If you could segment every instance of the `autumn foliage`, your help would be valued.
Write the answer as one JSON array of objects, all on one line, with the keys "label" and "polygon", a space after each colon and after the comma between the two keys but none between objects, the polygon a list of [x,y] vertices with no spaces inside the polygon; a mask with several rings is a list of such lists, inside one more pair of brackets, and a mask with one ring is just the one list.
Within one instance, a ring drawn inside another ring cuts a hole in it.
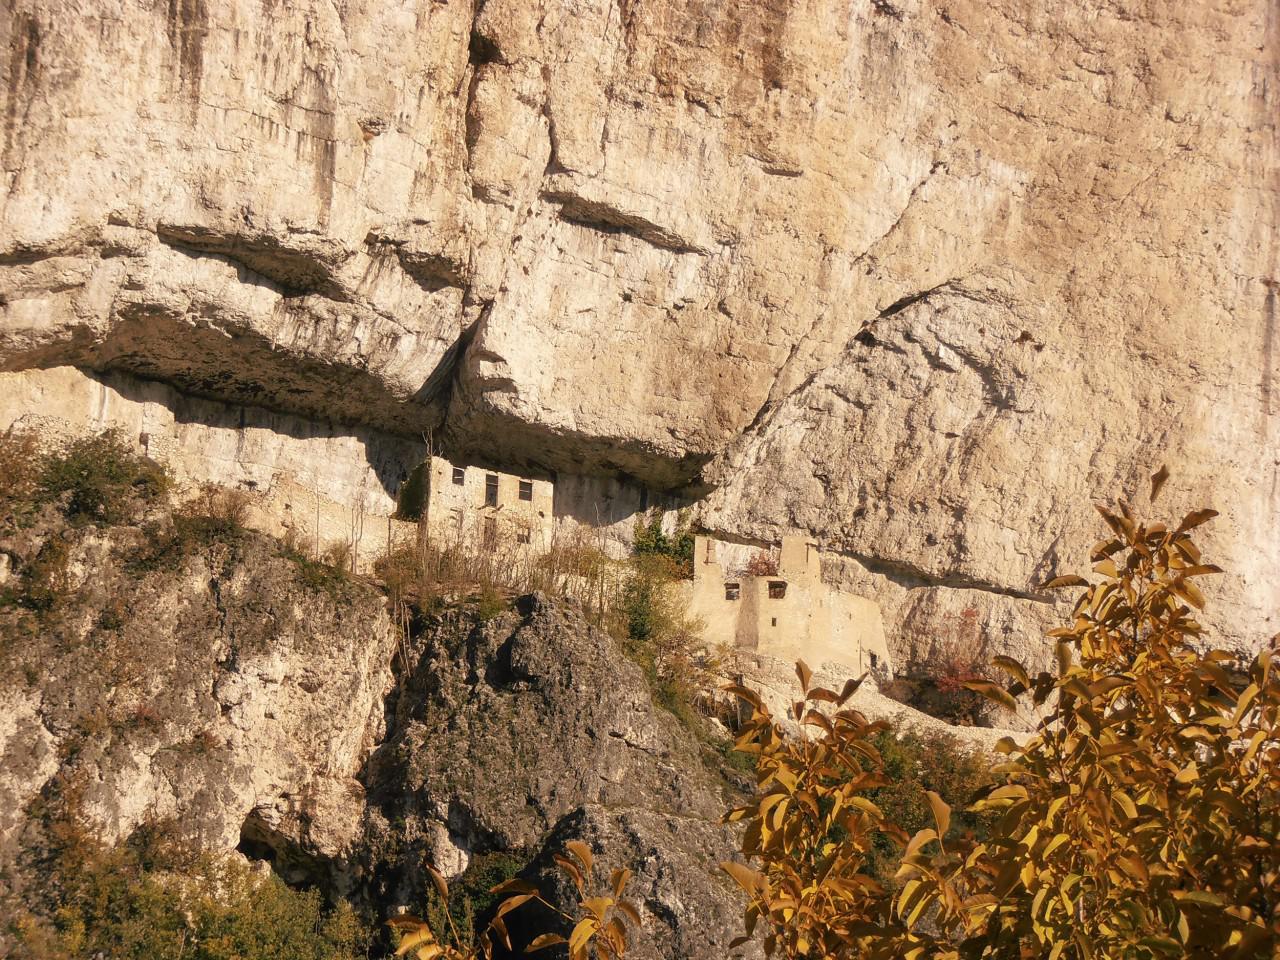
[{"label": "autumn foliage", "polygon": [[989,839],[946,839],[952,811],[937,795],[930,795],[935,824],[906,840],[895,888],[884,889],[865,871],[869,833],[894,828],[860,793],[880,777],[869,737],[877,727],[843,706],[848,694],[806,689],[792,716],[812,735],[789,738],[751,691],[736,691],[754,713],[737,746],[760,755],[758,796],[728,817],[746,825],[742,850],[752,865],[725,864],[747,895],[746,932],[761,931],[767,953],[788,957],[907,958],[1248,958],[1273,956],[1280,938],[1280,681],[1269,651],[1246,664],[1222,649],[1203,652],[1202,628],[1191,613],[1205,604],[1195,580],[1220,571],[1202,560],[1190,533],[1215,513],[1193,512],[1175,528],[1140,524],[1125,506],[1102,514],[1113,535],[1093,548],[1095,581],[1062,576],[1047,587],[1085,586],[1068,625],[1051,632],[1057,669],[1033,674],[1008,657],[994,660],[1011,682],[974,681],[970,686],[1011,711],[1026,705],[1036,714],[1037,733],[1024,744],[1003,740],[996,782],[971,808],[997,816]]},{"label": "autumn foliage", "polygon": [[[490,892],[504,896],[484,931],[473,943],[468,931],[459,931],[446,911],[446,930],[436,930],[426,919],[406,913],[391,919],[388,924],[399,933],[396,957],[410,956],[422,960],[489,960],[498,952],[514,949],[504,918],[514,910],[535,902],[567,925],[568,936],[546,932],[534,938],[525,949],[531,952],[562,946],[571,960],[585,960],[593,956],[603,960],[620,960],[628,949],[628,925],[642,922],[637,908],[623,897],[632,872],[625,868],[611,870],[607,884],[597,881],[593,854],[586,843],[576,840],[567,842],[565,852],[554,856],[557,867],[571,881],[579,899],[574,913],[568,913],[546,900],[536,886],[517,878],[496,885]],[[437,893],[445,904],[449,899],[448,883],[438,872],[428,866]]]}]

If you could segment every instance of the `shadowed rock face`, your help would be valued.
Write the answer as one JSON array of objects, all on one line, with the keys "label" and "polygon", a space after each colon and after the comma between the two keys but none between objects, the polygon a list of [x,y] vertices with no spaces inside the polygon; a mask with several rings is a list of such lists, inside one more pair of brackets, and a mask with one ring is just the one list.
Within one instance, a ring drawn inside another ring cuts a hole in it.
[{"label": "shadowed rock face", "polygon": [[[668,713],[654,705],[640,668],[622,656],[611,637],[590,627],[571,609],[536,595],[519,599],[512,610],[485,621],[466,609],[427,619],[410,655],[411,667],[388,702],[388,736],[372,753],[362,778],[369,794],[363,846],[371,863],[375,903],[416,904],[430,887],[423,861],[452,876],[460,873],[475,855],[514,850],[529,863],[523,872],[568,910],[576,901],[572,890],[556,881],[551,859],[571,839],[585,839],[601,854],[600,879],[614,866],[629,866],[637,873],[628,890],[645,917],[644,930],[635,932],[638,957],[720,957],[740,928],[741,903],[717,865],[734,856],[734,834],[718,822],[736,785],[701,755],[708,750]],[[529,914],[512,931],[518,942],[559,926],[553,918]]]},{"label": "shadowed rock face", "polygon": [[56,0],[20,0],[0,28],[0,371],[69,364],[163,380],[188,393],[412,437],[443,436],[456,451],[569,472],[624,473],[657,488],[713,488],[699,518],[713,532],[756,540],[804,529],[846,557],[842,578],[882,600],[891,634],[927,636],[950,613],[975,605],[996,642],[1044,622],[1035,586],[1051,570],[1081,562],[1094,531],[1087,500],[1140,489],[1146,473],[1170,463],[1169,512],[1212,503],[1226,514],[1207,546],[1232,575],[1219,589],[1217,616],[1234,642],[1254,646],[1276,631],[1280,466],[1277,462],[1275,285],[1280,279],[1277,129],[1280,47],[1275,3],[1115,5],[1038,12],[1005,0],[683,3],[488,0],[484,3],[126,3],[108,18]]}]

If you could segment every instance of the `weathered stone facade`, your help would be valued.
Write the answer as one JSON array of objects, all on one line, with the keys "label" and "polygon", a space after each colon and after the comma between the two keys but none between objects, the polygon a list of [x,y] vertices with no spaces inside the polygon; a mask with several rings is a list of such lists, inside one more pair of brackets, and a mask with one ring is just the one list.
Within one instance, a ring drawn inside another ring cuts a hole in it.
[{"label": "weathered stone facade", "polygon": [[482,467],[455,464],[434,455],[424,466],[429,472],[426,512],[427,536],[438,545],[455,545],[469,551],[513,550],[532,555],[544,554],[551,547],[554,530],[553,505],[553,484],[548,480],[517,476]]},{"label": "weathered stone facade", "polygon": [[816,544],[803,537],[784,537],[775,573],[754,573],[741,569],[727,569],[716,548],[724,546],[711,538],[696,536],[692,580],[685,585],[690,615],[703,623],[703,637],[712,648],[740,648],[788,663],[803,660],[814,668],[827,664],[856,676],[868,672],[881,681],[892,678],[892,666],[879,606],[873,600],[843,591],[823,581],[820,554]]}]

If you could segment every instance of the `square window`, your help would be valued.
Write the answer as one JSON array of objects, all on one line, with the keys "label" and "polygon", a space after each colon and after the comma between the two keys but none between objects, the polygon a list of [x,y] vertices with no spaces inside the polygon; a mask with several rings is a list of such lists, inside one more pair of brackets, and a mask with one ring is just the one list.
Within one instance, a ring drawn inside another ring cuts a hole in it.
[{"label": "square window", "polygon": [[517,533],[517,542],[521,544],[529,544],[531,541],[531,534],[528,528],[520,528]]},{"label": "square window", "polygon": [[525,501],[532,501],[533,497],[533,484],[531,480],[519,480],[519,499]]},{"label": "square window", "polygon": [[492,549],[496,547],[497,543],[497,538],[496,519],[492,517],[486,517],[484,520],[483,533],[483,547],[486,549]]},{"label": "square window", "polygon": [[485,506],[498,506],[499,477],[494,474],[487,474],[485,484],[485,498],[484,502]]},{"label": "square window", "polygon": [[739,599],[740,593],[740,585],[737,583],[725,583],[725,600],[735,601]]},{"label": "square window", "polygon": [[787,585],[785,581],[770,581],[768,585],[768,595],[770,599],[781,599],[785,597]]},{"label": "square window", "polygon": [[465,467],[453,467],[452,472],[452,482],[456,485],[463,485],[465,480]]}]

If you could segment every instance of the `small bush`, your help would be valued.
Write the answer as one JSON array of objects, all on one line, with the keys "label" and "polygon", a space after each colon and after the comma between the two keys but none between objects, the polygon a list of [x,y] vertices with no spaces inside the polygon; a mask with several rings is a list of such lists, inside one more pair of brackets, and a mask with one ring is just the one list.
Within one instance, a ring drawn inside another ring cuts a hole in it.
[{"label": "small bush", "polygon": [[442,938],[449,929],[457,931],[463,949],[475,949],[479,944],[479,926],[502,896],[492,892],[494,888],[514,878],[527,864],[529,857],[518,853],[502,852],[492,852],[475,855],[463,873],[445,888],[447,900],[441,897],[438,889],[433,889],[428,896],[424,919]]},{"label": "small bush", "polygon": [[684,600],[676,588],[681,572],[680,562],[664,553],[641,553],[632,558],[628,575],[611,618],[612,629],[626,655],[642,668],[655,703],[668,711],[699,739],[706,736],[705,724],[695,705],[701,691],[712,684],[709,672],[700,655],[702,646],[700,623],[689,618]]},{"label": "small bush", "polygon": [[233,546],[247,534],[246,521],[250,497],[245,491],[204,484],[196,495],[176,508],[167,524],[153,523],[145,529],[141,545],[128,560],[135,573],[162,568],[173,569],[186,559],[216,546]]},{"label": "small bush", "polygon": [[33,512],[38,497],[40,465],[39,450],[33,436],[8,430],[0,435],[0,530],[13,530],[26,524]]},{"label": "small bush", "polygon": [[675,530],[669,534],[664,531],[662,513],[655,508],[648,515],[637,518],[633,542],[633,552],[636,557],[653,556],[666,557],[674,563],[680,577],[692,577],[695,539],[694,534],[682,517]]},{"label": "small bush", "polygon": [[68,519],[77,524],[117,524],[129,522],[136,516],[139,506],[154,501],[169,488],[169,479],[162,467],[145,457],[135,454],[114,429],[96,436],[78,439],[44,463],[37,479],[37,493],[40,498],[58,505]]},{"label": "small bush", "polygon": [[482,621],[487,621],[496,618],[510,606],[501,593],[491,586],[485,586],[476,596],[476,615]]},{"label": "small bush", "polygon": [[[325,559],[314,559],[300,552],[288,550],[282,547],[281,555],[292,561],[295,566],[298,580],[309,590],[326,594],[335,599],[343,599],[350,584],[349,578],[345,567],[334,566]],[[333,553],[332,548],[325,556],[338,559],[341,563],[342,553]]]},{"label": "small bush", "polygon": [[[866,796],[880,808],[888,819],[911,835],[934,825],[932,811],[927,799],[928,790],[937,793],[954,811],[947,840],[962,837],[984,841],[992,818],[970,812],[966,808],[993,782],[989,759],[946,734],[882,731],[870,741],[879,752],[887,784],[867,791]],[[876,837],[869,854],[869,872],[883,883],[890,884],[900,858],[900,848],[889,835],[881,833]]]},{"label": "small bush", "polygon": [[172,872],[162,861],[145,868],[138,854],[127,848],[93,855],[49,919],[29,913],[16,921],[18,938],[37,956],[53,959],[96,956],[150,960],[188,958],[195,960],[351,960],[366,956],[372,936],[368,927],[345,903],[326,911],[317,891],[293,891],[275,876],[258,877],[242,864],[200,858],[185,872]]},{"label": "small bush", "polygon": [[70,547],[66,541],[58,537],[50,537],[41,548],[35,559],[25,566],[15,584],[0,592],[0,606],[8,604],[17,605],[40,615],[45,615],[54,611],[58,604],[69,596],[71,589],[69,575]]}]

